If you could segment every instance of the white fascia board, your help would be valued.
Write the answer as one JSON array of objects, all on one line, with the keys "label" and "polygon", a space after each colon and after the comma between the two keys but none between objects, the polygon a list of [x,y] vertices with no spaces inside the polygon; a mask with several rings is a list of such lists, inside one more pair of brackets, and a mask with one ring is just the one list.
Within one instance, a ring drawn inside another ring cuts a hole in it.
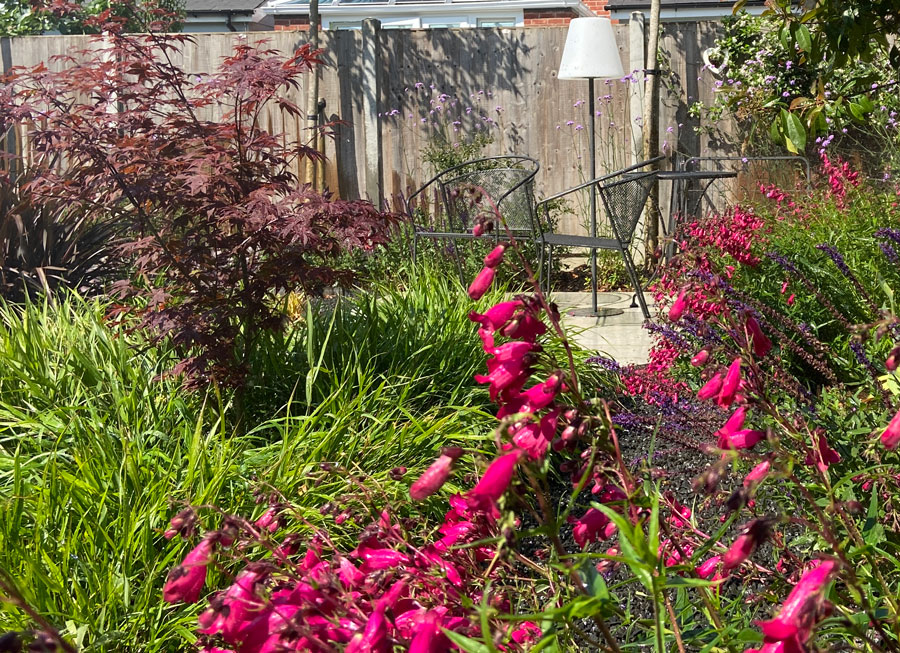
[{"label": "white fascia board", "polygon": [[[398,15],[457,14],[467,15],[475,11],[479,14],[499,15],[528,10],[572,9],[578,16],[593,16],[594,14],[579,0],[454,0],[450,2],[387,4],[366,3],[339,5],[319,5],[320,16],[344,20],[352,18],[357,20],[361,16],[369,18],[377,18],[381,15],[390,16]],[[261,8],[266,14],[300,14],[308,11],[308,3],[299,3],[294,0],[275,0]]]},{"label": "white fascia board", "polygon": [[[730,8],[719,9],[714,7],[704,8],[697,8],[686,7],[682,8],[661,8],[660,15],[660,21],[696,21],[717,20],[732,15]],[[613,9],[609,18],[627,23],[632,12],[638,10],[617,10]],[[765,10],[764,6],[745,7],[741,10],[753,15],[759,15]]]}]

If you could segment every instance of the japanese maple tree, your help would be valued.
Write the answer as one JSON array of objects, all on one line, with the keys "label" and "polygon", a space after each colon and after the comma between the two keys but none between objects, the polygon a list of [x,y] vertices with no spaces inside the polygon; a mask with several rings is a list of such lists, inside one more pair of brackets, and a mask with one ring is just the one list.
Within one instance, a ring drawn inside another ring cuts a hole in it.
[{"label": "japanese maple tree", "polygon": [[209,76],[186,72],[178,63],[181,47],[193,38],[182,34],[125,34],[122,21],[107,12],[97,18],[103,32],[87,51],[57,57],[63,68],[57,72],[42,65],[11,70],[0,93],[0,129],[27,119],[40,126],[31,134],[40,168],[28,187],[36,198],[73,204],[98,220],[116,217],[129,235],[118,253],[134,265],[135,275],[118,283],[116,290],[141,307],[141,323],[159,338],[170,338],[183,357],[171,372],[184,375],[187,385],[197,387],[213,382],[238,388],[246,384],[250,353],[267,331],[280,328],[285,318],[281,307],[288,292],[316,293],[350,278],[349,272],[335,269],[333,258],[351,248],[370,248],[384,240],[391,217],[364,201],[343,201],[300,184],[294,172],[302,158],[321,156],[307,144],[264,129],[266,112],[300,114],[295,102],[302,78],[318,64],[317,53],[305,45],[290,57],[243,42]]}]

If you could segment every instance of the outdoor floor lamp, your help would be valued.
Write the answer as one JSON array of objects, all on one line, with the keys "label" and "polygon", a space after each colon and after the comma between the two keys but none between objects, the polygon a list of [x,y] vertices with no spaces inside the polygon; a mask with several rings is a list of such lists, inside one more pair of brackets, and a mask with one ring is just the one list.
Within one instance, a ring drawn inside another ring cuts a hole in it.
[{"label": "outdoor floor lamp", "polygon": [[[590,169],[589,179],[596,179],[595,104],[595,79],[622,78],[624,72],[610,19],[597,17],[573,18],[569,25],[567,37],[558,73],[558,80],[588,79],[588,108],[590,115],[589,131]],[[598,315],[597,296],[597,260],[596,249],[591,249],[591,290],[592,296],[591,315]],[[597,221],[596,190],[592,186],[590,196],[590,221],[591,237],[597,237]]]}]

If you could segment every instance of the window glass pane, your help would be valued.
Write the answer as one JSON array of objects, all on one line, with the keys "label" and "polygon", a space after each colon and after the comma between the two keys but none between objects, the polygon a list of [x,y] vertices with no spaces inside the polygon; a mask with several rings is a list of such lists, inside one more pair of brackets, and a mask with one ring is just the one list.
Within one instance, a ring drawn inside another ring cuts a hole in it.
[{"label": "window glass pane", "polygon": [[328,30],[338,30],[357,29],[361,29],[362,25],[361,21],[331,21],[328,26]]},{"label": "window glass pane", "polygon": [[458,22],[453,23],[431,23],[425,26],[430,29],[437,28],[458,28],[462,26],[462,23]]},{"label": "window glass pane", "polygon": [[515,18],[487,18],[485,19],[478,19],[477,23],[478,27],[490,28],[503,27],[515,27],[516,23]]}]

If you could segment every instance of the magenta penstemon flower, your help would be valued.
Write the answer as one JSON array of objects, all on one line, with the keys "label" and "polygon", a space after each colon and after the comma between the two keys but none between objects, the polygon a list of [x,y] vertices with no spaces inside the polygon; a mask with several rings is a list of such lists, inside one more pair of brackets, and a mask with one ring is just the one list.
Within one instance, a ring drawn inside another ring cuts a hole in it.
[{"label": "magenta penstemon flower", "polygon": [[810,629],[820,617],[819,613],[824,599],[824,590],[836,569],[836,562],[829,560],[815,561],[813,566],[804,573],[783,604],[781,609],[776,617],[759,624],[763,632],[766,643],[787,642],[803,644],[808,638]]},{"label": "magenta penstemon flower", "polygon": [[489,465],[481,479],[466,495],[466,503],[470,508],[494,515],[498,515],[497,503],[511,483],[516,467],[522,455],[521,450],[515,450],[497,458]]},{"label": "magenta penstemon flower", "polygon": [[577,544],[584,549],[589,543],[607,539],[615,533],[615,526],[603,512],[595,508],[590,508],[579,518],[569,517],[569,523],[573,525],[573,536]]},{"label": "magenta penstemon flower", "polygon": [[880,439],[882,443],[887,449],[892,450],[896,448],[900,442],[900,411],[898,411],[889,423],[883,432]]},{"label": "magenta penstemon flower", "polygon": [[669,321],[677,322],[682,316],[687,308],[686,289],[682,289],[679,293],[675,301],[670,308],[668,315]]},{"label": "magenta penstemon flower", "polygon": [[721,449],[751,449],[761,441],[765,439],[766,434],[762,431],[751,429],[742,429],[729,434],[720,435],[718,441],[718,447]]},{"label": "magenta penstemon flower", "polygon": [[772,350],[772,342],[763,332],[757,320],[751,316],[747,316],[746,321],[746,326],[747,330],[750,334],[753,346],[754,354],[761,358],[766,356]]},{"label": "magenta penstemon flower", "polygon": [[717,373],[707,381],[699,390],[697,396],[699,400],[704,400],[712,398],[719,394],[722,387],[724,377],[722,373]]},{"label": "magenta penstemon flower", "polygon": [[815,449],[809,451],[804,462],[808,465],[814,465],[823,473],[827,470],[830,464],[840,462],[841,458],[840,454],[835,450],[831,448],[824,434],[819,433],[813,436],[815,445]]},{"label": "magenta penstemon flower", "polygon": [[729,368],[726,374],[717,398],[717,403],[720,407],[725,408],[729,407],[734,400],[740,385],[741,358],[735,358]]},{"label": "magenta penstemon flower", "polygon": [[722,559],[721,556],[712,556],[702,563],[695,569],[699,577],[704,579],[708,579],[714,575],[717,571]]},{"label": "magenta penstemon flower", "polygon": [[771,528],[771,521],[764,519],[757,519],[748,523],[722,558],[723,570],[729,571],[743,564],[750,556],[769,536]]},{"label": "magenta penstemon flower", "polygon": [[257,569],[252,567],[240,573],[230,587],[210,602],[211,607],[199,616],[198,620],[201,627],[198,632],[209,635],[220,633],[225,641],[230,644],[235,644],[240,640],[242,629],[263,609],[264,604],[257,592],[257,585],[268,574],[264,566]]},{"label": "magenta penstemon flower", "polygon": [[503,259],[506,247],[506,244],[499,244],[488,254],[484,257],[484,266],[490,268],[495,268],[500,265]]},{"label": "magenta penstemon flower", "polygon": [[756,465],[745,477],[742,484],[746,488],[750,488],[756,485],[766,478],[770,471],[771,463],[768,459]]},{"label": "magenta penstemon flower", "polygon": [[416,501],[421,501],[438,491],[444,484],[449,477],[455,460],[462,455],[463,451],[460,447],[448,447],[443,450],[442,454],[411,486],[409,492],[411,498]]},{"label": "magenta penstemon flower", "polygon": [[517,341],[511,341],[493,349],[494,356],[487,361],[488,375],[475,375],[476,382],[490,384],[490,399],[495,402],[500,395],[510,396],[518,393],[530,377],[533,360],[531,353],[535,347],[532,343]]},{"label": "magenta penstemon flower", "polygon": [[692,358],[690,362],[692,366],[696,367],[700,367],[704,366],[707,362],[709,357],[709,350],[704,349],[699,352]]},{"label": "magenta penstemon flower", "polygon": [[173,603],[181,602],[194,603],[198,600],[206,579],[207,571],[207,566],[211,561],[214,548],[214,541],[209,537],[205,537],[193,550],[189,552],[181,564],[173,568],[168,575],[163,591],[163,597],[166,602]]},{"label": "magenta penstemon flower", "polygon": [[473,300],[478,300],[486,293],[494,279],[494,268],[485,266],[479,273],[469,286],[468,291],[469,297]]}]

